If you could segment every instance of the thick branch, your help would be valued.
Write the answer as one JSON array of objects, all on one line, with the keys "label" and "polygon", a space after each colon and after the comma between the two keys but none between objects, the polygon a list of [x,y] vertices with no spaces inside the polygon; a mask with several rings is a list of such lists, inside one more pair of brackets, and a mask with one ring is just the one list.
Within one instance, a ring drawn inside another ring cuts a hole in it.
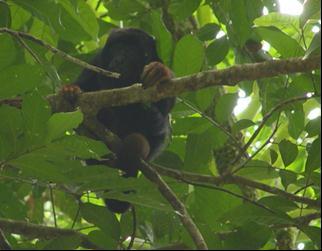
[{"label": "thick branch", "polygon": [[175,194],[168,185],[164,182],[162,178],[158,173],[158,172],[142,161],[141,162],[141,168],[140,166],[142,172],[145,176],[147,178],[152,182],[157,185],[160,192],[168,201],[178,215],[182,223],[185,227],[194,241],[199,251],[200,250],[206,250],[208,249],[204,239],[199,230],[191,218],[184,204],[179,200]]},{"label": "thick branch", "polygon": [[[66,60],[83,67],[93,71],[99,73],[108,77],[119,78],[120,74],[119,73],[111,72],[96,66],[92,65],[89,64],[83,61],[71,56],[68,54],[54,47],[40,39],[37,38],[27,33],[13,30],[5,27],[1,27],[3,28],[0,28],[0,33],[6,33],[16,38],[24,38],[31,41],[44,47],[55,54],[56,54]],[[17,40],[21,41],[20,39]]]},{"label": "thick branch", "polygon": [[[211,86],[234,85],[241,81],[271,77],[283,74],[312,71],[320,68],[320,56],[305,59],[299,58],[295,58],[284,60],[274,60],[260,63],[239,65],[234,66],[221,70],[217,70],[201,72],[197,74],[180,78],[173,79],[173,80],[158,86],[154,86],[143,90],[142,85],[138,84],[123,88],[84,93],[80,95],[78,105],[85,114],[96,114],[98,110],[103,107],[120,106],[126,105],[132,103],[155,101],[168,97],[173,97],[188,91],[193,91]],[[56,94],[47,97],[52,106],[54,111],[57,111],[63,102],[62,97]],[[11,99],[6,100],[0,100],[0,103],[11,103]],[[17,105],[17,101],[15,98],[14,105]]]},{"label": "thick branch", "polygon": [[81,240],[81,245],[86,248],[93,249],[101,249],[88,240],[87,236],[76,231],[72,230],[62,229],[44,226],[39,225],[25,222],[5,219],[0,218],[0,227],[4,232],[17,234],[25,236],[30,238],[49,239],[53,239],[58,237],[69,236],[78,236]]}]

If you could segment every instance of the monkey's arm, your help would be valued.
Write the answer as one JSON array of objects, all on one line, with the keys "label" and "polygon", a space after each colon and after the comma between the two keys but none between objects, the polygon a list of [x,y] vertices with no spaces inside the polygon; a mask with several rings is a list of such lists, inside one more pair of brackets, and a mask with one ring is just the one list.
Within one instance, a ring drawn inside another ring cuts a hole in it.
[{"label": "monkey's arm", "polygon": [[[141,76],[142,82],[144,87],[147,88],[154,85],[161,85],[166,82],[170,81],[174,76],[172,72],[168,67],[163,64],[159,62],[152,62],[144,67],[143,72]],[[164,116],[168,115],[175,103],[175,99],[174,97],[172,98],[166,98],[159,101],[155,103],[153,103],[159,110]]]}]

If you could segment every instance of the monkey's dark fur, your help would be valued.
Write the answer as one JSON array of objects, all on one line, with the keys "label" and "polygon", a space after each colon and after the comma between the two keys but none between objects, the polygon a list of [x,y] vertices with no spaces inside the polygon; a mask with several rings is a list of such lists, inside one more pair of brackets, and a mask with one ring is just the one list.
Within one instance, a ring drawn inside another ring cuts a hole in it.
[{"label": "monkey's dark fur", "polygon": [[[93,60],[93,64],[101,67],[107,70],[120,73],[121,77],[118,79],[106,77],[86,69],[82,72],[75,84],[79,86],[81,90],[85,92],[124,87],[129,86],[135,83],[143,82],[142,75],[148,86],[155,84],[150,81],[160,84],[159,80],[167,80],[171,78],[171,73],[162,63],[157,54],[156,45],[154,39],[149,35],[141,30],[129,28],[131,29],[119,29],[111,32],[104,48]],[[124,177],[136,177],[138,172],[138,167],[135,163],[135,159],[142,158],[150,161],[159,154],[169,133],[169,113],[175,102],[175,98],[166,98],[155,103],[147,104],[138,103],[125,106],[106,109],[102,109],[97,116],[98,120],[105,126],[120,137],[123,141],[124,147],[117,155],[119,160],[117,167],[124,171]],[[107,206],[111,211],[122,213],[126,211],[129,207],[129,203],[116,200],[106,199]],[[140,149],[130,149],[132,148],[142,148]]]}]

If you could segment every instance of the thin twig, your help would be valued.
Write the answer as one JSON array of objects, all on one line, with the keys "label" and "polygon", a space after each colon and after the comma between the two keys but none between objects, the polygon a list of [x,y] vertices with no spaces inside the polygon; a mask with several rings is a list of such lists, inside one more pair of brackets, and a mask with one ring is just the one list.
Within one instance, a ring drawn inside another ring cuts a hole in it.
[{"label": "thin twig", "polygon": [[232,164],[234,164],[238,162],[241,157],[242,156],[243,156],[249,147],[251,145],[258,135],[268,120],[275,112],[282,108],[283,108],[289,104],[300,101],[304,101],[309,99],[311,98],[315,98],[315,96],[309,96],[305,95],[305,96],[294,97],[286,100],[278,104],[274,107],[267,113],[264,116],[261,122],[256,130],[252,135],[251,137],[247,142],[242,149],[242,150],[238,155],[232,162]]},{"label": "thin twig", "polygon": [[57,219],[56,217],[55,206],[53,192],[53,188],[51,183],[49,183],[49,187],[48,185],[50,193],[50,197],[52,205],[52,208],[54,220],[54,224],[57,229]]},{"label": "thin twig", "polygon": [[226,134],[229,138],[233,140],[237,147],[239,147],[241,151],[242,150],[240,146],[240,142],[223,126],[206,114],[198,109],[194,106],[188,101],[186,99],[177,97],[178,100],[182,103],[188,107],[192,110],[196,112],[201,115],[201,116],[207,120],[216,127]]},{"label": "thin twig", "polygon": [[239,176],[233,175],[231,176],[219,177],[188,172],[167,168],[154,164],[150,165],[161,174],[178,180],[185,180],[193,182],[197,182],[209,184],[214,184],[218,186],[224,184],[234,184],[243,185],[264,191],[269,193],[278,195],[292,201],[298,202],[302,202],[313,207],[318,208],[322,208],[319,201],[304,197],[295,195],[287,192],[283,190],[276,187],[272,187],[268,185],[255,181]]},{"label": "thin twig", "polygon": [[279,114],[273,131],[269,137],[262,145],[259,149],[257,149],[255,153],[250,156],[238,167],[231,173],[234,174],[235,174],[247,165],[247,163],[255,157],[258,153],[262,151],[263,148],[270,143],[272,138],[273,138],[276,133],[278,129],[278,125],[280,117],[280,112]]},{"label": "thin twig", "polygon": [[73,57],[66,53],[56,48],[40,39],[37,38],[27,33],[13,30],[5,27],[1,27],[3,28],[0,28],[0,33],[6,33],[14,37],[21,37],[29,40],[44,47],[54,53],[68,61],[98,73],[108,77],[117,78],[119,78],[120,74],[119,73],[111,72],[96,66],[87,63],[74,57]]}]

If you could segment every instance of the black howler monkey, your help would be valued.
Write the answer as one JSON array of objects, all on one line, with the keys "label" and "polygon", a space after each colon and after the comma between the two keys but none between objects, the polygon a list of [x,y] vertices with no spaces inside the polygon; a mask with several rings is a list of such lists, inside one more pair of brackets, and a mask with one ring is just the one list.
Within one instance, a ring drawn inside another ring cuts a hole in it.
[{"label": "black howler monkey", "polygon": [[[167,67],[163,65],[157,54],[155,40],[149,35],[142,30],[131,28],[125,29],[116,29],[111,32],[104,48],[94,59],[92,63],[107,70],[119,73],[121,74],[120,78],[109,78],[86,69],[81,74],[74,84],[79,86],[82,91],[85,92],[124,87],[140,82],[146,87],[167,81],[172,78],[172,73]],[[151,160],[159,154],[170,131],[169,124],[169,113],[175,102],[175,98],[166,98],[157,102],[149,104],[136,103],[120,107],[106,108],[100,110],[97,115],[98,120],[111,131],[119,136],[123,142],[121,149],[117,154],[117,167],[124,172],[124,177],[136,177],[138,172],[137,160],[140,158],[147,160]],[[105,201],[108,208],[114,212],[123,213],[129,208],[130,203],[111,199],[106,199]]]}]

